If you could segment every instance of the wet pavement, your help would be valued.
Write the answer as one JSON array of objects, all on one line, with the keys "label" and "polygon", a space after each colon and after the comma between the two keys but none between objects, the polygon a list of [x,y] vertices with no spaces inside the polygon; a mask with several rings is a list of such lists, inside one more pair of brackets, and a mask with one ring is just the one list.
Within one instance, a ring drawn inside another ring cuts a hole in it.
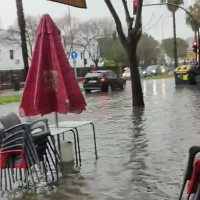
[{"label": "wet pavement", "polygon": [[[33,196],[24,197],[23,199],[63,200],[70,199],[116,200],[152,200],[177,199],[182,181],[183,177],[183,171],[186,164],[189,147],[200,144],[200,86],[183,86],[175,87],[174,83],[174,79],[166,79],[162,80],[147,80],[142,82],[146,105],[144,112],[138,110],[132,111],[131,104],[131,93],[130,82],[127,83],[127,88],[123,91],[119,91],[107,93],[94,93],[86,95],[86,99],[88,104],[88,109],[82,115],[59,115],[59,121],[72,120],[93,120],[96,126],[99,159],[95,161],[91,127],[81,129],[80,137],[83,163],[80,173],[72,175],[65,179],[61,180],[60,184],[53,194],[43,193],[37,197]],[[0,106],[0,116],[4,115],[12,111],[18,112],[18,103]],[[54,115],[48,115],[49,122],[54,123]],[[68,139],[71,140],[70,134]]]}]

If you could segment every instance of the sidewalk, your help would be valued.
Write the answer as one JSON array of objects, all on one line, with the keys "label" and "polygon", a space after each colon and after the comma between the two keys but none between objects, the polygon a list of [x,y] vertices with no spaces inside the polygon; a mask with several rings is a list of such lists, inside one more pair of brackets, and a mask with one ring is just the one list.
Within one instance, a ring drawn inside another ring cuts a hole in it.
[{"label": "sidewalk", "polygon": [[[6,96],[10,96],[21,95],[23,92],[23,88],[19,91],[13,91],[13,89],[1,90],[0,91],[0,97]],[[82,83],[80,82],[78,82],[79,86],[82,91],[83,88]]]},{"label": "sidewalk", "polygon": [[4,96],[8,96],[21,95],[23,93],[23,89],[22,89],[19,91],[13,91],[13,89],[9,89],[11,90],[0,90],[0,97]]}]

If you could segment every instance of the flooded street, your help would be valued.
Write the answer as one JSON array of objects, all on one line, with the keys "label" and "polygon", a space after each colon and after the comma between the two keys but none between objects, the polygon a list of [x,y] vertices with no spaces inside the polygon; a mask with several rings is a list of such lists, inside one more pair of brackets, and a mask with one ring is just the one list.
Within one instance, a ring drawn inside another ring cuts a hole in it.
[{"label": "flooded street", "polygon": [[[99,159],[95,161],[92,132],[90,127],[80,129],[80,136],[83,164],[80,173],[75,175],[70,176],[61,182],[54,194],[49,195],[44,193],[37,197],[28,197],[23,199],[64,200],[71,199],[113,200],[148,200],[164,200],[177,199],[179,194],[183,176],[183,171],[186,165],[187,158],[189,147],[200,144],[200,86],[185,86],[175,87],[174,83],[174,79],[165,79],[161,80],[147,80],[142,82],[146,105],[146,107],[143,113],[132,114],[131,101],[131,93],[130,82],[127,82],[126,90],[107,93],[94,93],[86,95],[86,99],[88,104],[88,109],[82,115],[59,115],[59,121],[72,120],[90,120],[94,121],[96,128],[97,140],[97,144]],[[0,106],[0,116],[4,115],[12,111],[18,112],[18,103]],[[54,123],[54,115],[48,115],[49,122]],[[68,140],[72,140],[70,134]]]}]

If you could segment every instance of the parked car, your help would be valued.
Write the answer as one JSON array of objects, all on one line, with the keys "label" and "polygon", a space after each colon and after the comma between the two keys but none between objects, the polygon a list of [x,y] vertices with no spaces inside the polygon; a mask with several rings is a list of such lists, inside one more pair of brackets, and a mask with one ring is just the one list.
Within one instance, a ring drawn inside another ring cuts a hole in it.
[{"label": "parked car", "polygon": [[124,89],[126,85],[126,81],[124,78],[120,77],[117,76],[115,72],[111,70],[107,70],[103,71],[104,70],[100,70],[96,71],[92,71],[86,74],[86,75],[83,79],[83,87],[86,93],[88,93],[92,91],[93,90],[99,90],[104,92],[108,92],[110,90],[114,90],[119,89],[123,90]]},{"label": "parked car", "polygon": [[146,77],[151,76],[162,75],[167,73],[167,68],[165,66],[155,65],[150,65],[150,67],[149,65],[143,73],[144,76]]},{"label": "parked car", "polygon": [[125,67],[124,72],[122,75],[123,78],[126,79],[130,79],[131,75],[130,74],[130,68],[126,68]]},{"label": "parked car", "polygon": [[[126,79],[130,79],[131,75],[130,72],[130,68],[126,68],[125,67],[124,72],[122,75],[123,78]],[[142,67],[138,67],[140,76],[141,78],[143,76],[143,72],[141,68]]]}]

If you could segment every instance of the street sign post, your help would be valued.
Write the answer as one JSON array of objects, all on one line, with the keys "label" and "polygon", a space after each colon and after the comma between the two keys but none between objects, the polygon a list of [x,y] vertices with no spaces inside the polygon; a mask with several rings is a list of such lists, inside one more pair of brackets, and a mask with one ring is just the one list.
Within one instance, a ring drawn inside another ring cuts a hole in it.
[{"label": "street sign post", "polygon": [[71,54],[71,58],[73,59],[73,63],[74,67],[75,78],[77,78],[77,74],[76,65],[76,60],[78,56],[77,52],[76,51],[72,51]]},{"label": "street sign post", "polygon": [[196,53],[192,51],[188,51],[187,54],[187,58],[195,58],[196,57]]},{"label": "street sign post", "polygon": [[78,55],[76,51],[72,51],[71,53],[71,57],[73,60],[77,59]]}]

